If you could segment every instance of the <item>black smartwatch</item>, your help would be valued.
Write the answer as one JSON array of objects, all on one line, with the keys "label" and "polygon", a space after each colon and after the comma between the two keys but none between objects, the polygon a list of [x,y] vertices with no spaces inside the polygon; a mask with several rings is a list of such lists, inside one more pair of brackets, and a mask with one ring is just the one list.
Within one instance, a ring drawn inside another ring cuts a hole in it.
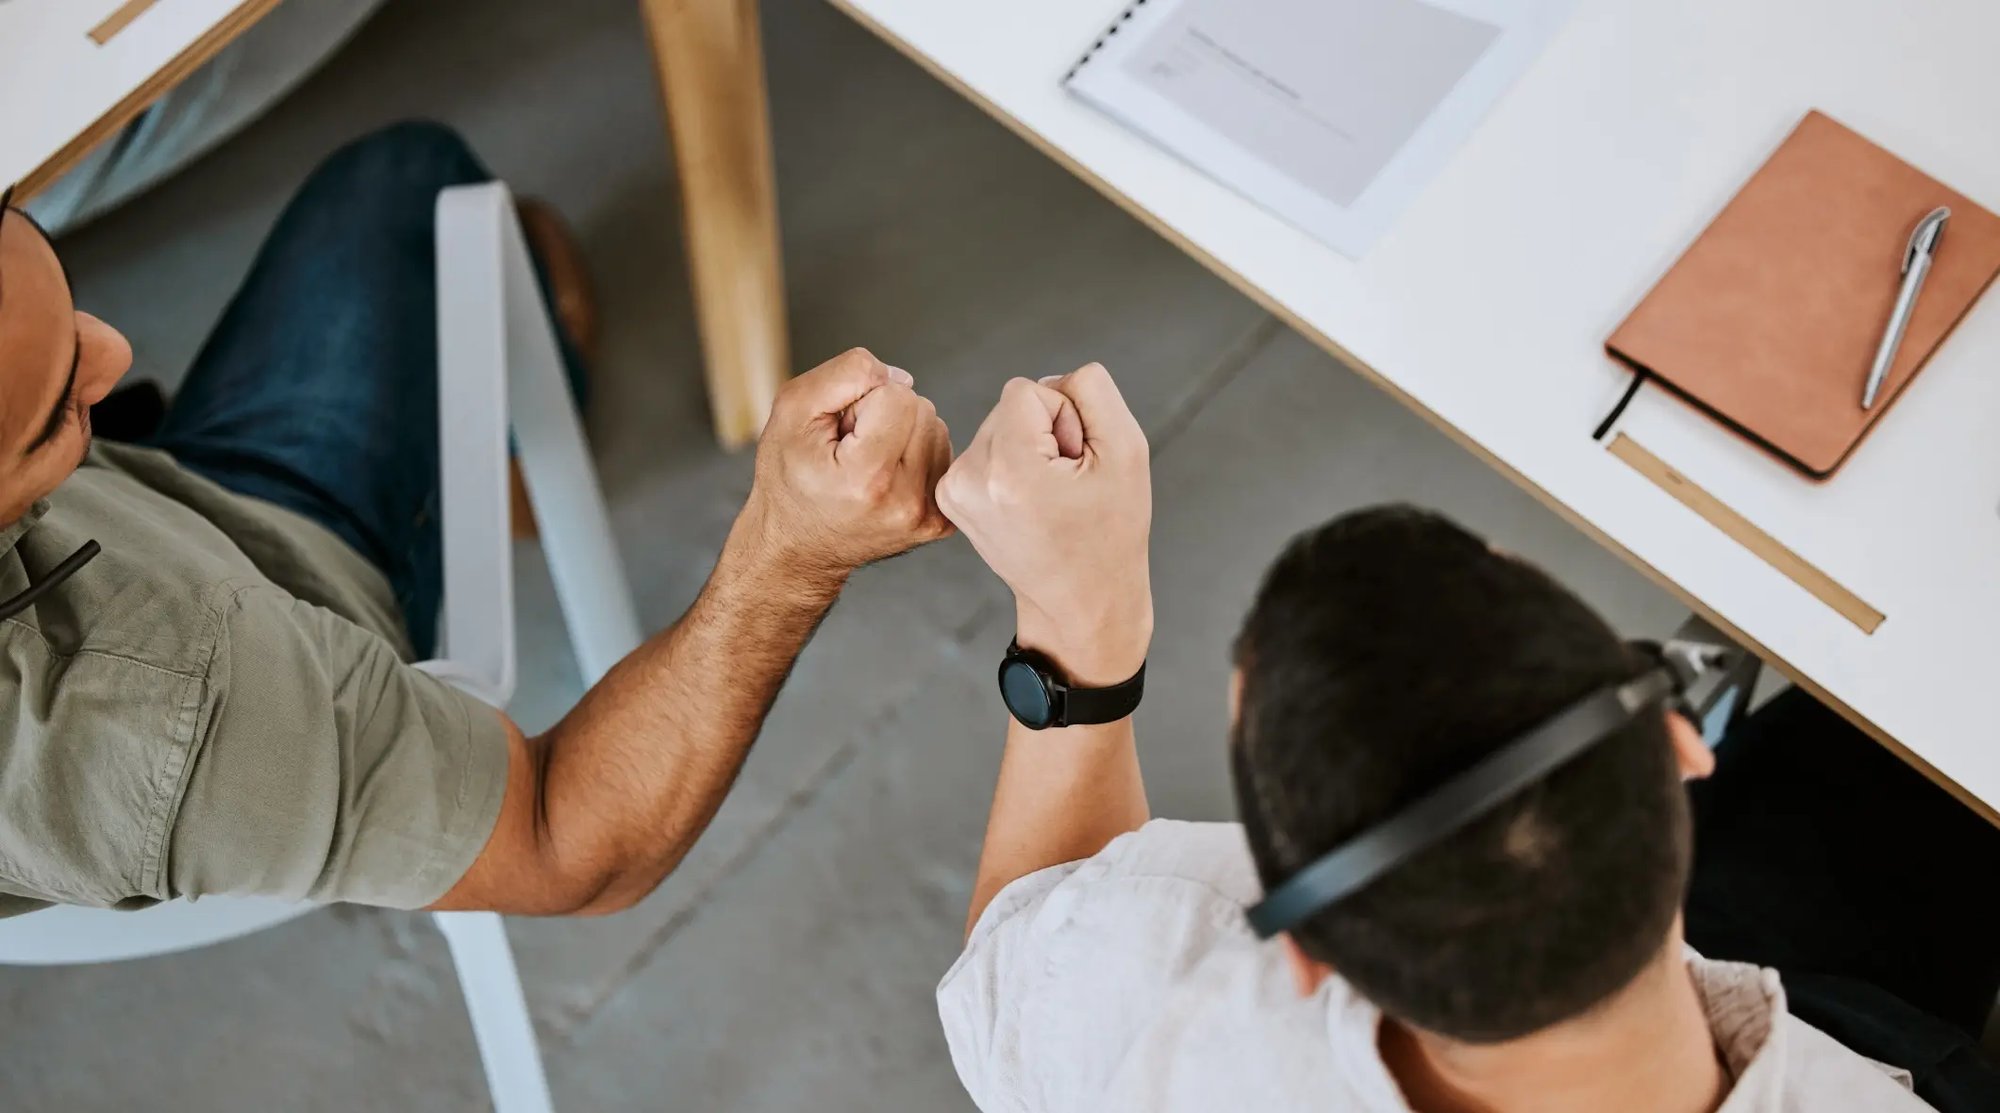
[{"label": "black smartwatch", "polygon": [[1132,714],[1141,703],[1146,668],[1143,661],[1135,675],[1119,684],[1102,688],[1081,688],[1069,686],[1051,659],[1012,642],[998,670],[999,687],[1008,710],[1021,724],[1033,730],[1116,722]]}]

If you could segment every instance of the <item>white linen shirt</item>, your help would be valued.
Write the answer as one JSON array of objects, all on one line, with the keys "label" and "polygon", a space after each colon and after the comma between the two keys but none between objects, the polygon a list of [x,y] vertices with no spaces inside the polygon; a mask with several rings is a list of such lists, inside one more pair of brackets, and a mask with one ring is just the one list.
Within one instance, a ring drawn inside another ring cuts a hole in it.
[{"label": "white linen shirt", "polygon": [[[1279,945],[1260,943],[1246,925],[1242,909],[1262,892],[1239,825],[1156,820],[1116,840],[1091,859],[1045,869],[1012,882],[983,912],[964,951],[938,987],[938,1006],[954,1064],[970,1095],[985,1113],[1214,1113],[1227,1110],[1411,1113],[1377,1051],[1378,1010],[1338,977],[1329,978],[1312,997],[1300,998]],[[1907,1076],[1856,1054],[1788,1013],[1777,974],[1754,966],[1705,960],[1690,953],[1689,964],[1735,1084],[1719,1113],[1889,1113],[1930,1108],[1910,1092]]]}]

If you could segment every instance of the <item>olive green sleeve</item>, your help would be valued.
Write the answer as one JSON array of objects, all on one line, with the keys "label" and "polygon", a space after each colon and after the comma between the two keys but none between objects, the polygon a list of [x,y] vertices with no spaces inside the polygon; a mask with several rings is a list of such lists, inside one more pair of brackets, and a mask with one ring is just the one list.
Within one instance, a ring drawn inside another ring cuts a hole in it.
[{"label": "olive green sleeve", "polygon": [[215,655],[209,669],[207,713],[172,826],[167,868],[172,895],[253,894],[413,908],[433,903],[461,877],[483,847],[496,822],[506,784],[507,735],[499,712],[402,661],[389,642],[327,611],[264,585],[237,589],[224,598]]}]

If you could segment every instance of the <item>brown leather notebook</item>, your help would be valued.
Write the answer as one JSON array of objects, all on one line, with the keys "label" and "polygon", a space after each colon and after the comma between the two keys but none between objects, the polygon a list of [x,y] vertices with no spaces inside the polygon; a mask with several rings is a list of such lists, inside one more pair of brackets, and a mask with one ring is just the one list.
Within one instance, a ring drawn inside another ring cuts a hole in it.
[{"label": "brown leather notebook", "polygon": [[[1816,110],[1807,116],[1606,342],[1609,352],[1814,478],[1825,479],[1841,466],[2000,271],[2000,218]],[[1952,210],[1898,353],[1872,410],[1860,406],[1864,383],[1899,290],[1901,261],[1913,227],[1937,205]]]}]

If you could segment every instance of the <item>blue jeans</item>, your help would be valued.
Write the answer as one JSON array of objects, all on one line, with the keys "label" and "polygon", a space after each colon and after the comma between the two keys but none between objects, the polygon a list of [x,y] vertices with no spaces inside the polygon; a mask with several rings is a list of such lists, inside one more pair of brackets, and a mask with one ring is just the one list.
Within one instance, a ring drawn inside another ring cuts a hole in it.
[{"label": "blue jeans", "polygon": [[[432,654],[442,596],[434,220],[436,197],[446,187],[487,181],[492,177],[460,137],[440,124],[403,122],[350,143],[320,165],[288,205],[198,356],[152,441],[186,467],[233,491],[286,507],[328,527],[386,574],[418,657]],[[580,366],[565,337],[564,352],[574,383]]]}]

